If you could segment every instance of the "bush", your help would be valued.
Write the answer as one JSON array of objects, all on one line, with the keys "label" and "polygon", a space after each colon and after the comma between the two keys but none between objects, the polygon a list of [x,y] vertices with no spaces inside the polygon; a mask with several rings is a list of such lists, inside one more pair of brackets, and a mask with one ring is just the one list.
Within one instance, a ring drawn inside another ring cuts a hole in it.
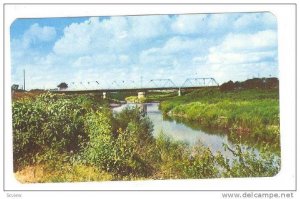
[{"label": "bush", "polygon": [[[128,108],[118,113],[113,113],[102,104],[98,104],[92,96],[72,96],[44,94],[33,99],[23,99],[13,103],[13,142],[14,170],[24,169],[38,169],[42,174],[45,170],[46,176],[40,175],[35,181],[47,182],[105,180],[120,180],[142,179],[147,177],[163,179],[172,178],[202,178],[225,177],[274,176],[280,169],[280,158],[273,153],[268,145],[266,152],[259,152],[243,148],[239,145],[232,147],[225,146],[233,155],[235,159],[230,161],[221,154],[214,154],[206,147],[200,146],[190,147],[184,143],[173,140],[162,134],[155,139],[152,134],[153,126],[148,117],[138,108]],[[237,96],[229,92],[221,94],[212,90],[208,90],[204,94],[200,92],[191,93],[189,97],[195,98],[200,97],[202,101],[190,103],[188,98],[183,98],[184,103],[180,105],[181,99],[170,102],[170,106],[174,105],[173,112],[199,119],[204,117],[209,119],[199,121],[206,125],[217,125],[226,126],[231,125],[233,134],[240,126],[244,127],[255,126],[253,132],[260,137],[275,137],[279,140],[279,122],[277,100],[263,100],[273,95],[258,93],[260,100],[227,100]],[[220,103],[207,96],[219,96],[223,99]],[[247,92],[238,97],[248,99],[251,93]]]},{"label": "bush", "polygon": [[222,177],[271,177],[275,175],[279,172],[281,163],[279,157],[273,153],[269,151],[263,150],[258,154],[254,149],[251,150],[247,148],[244,148],[240,145],[237,144],[231,148],[227,145],[224,145],[225,149],[229,150],[233,155],[236,158],[231,162],[220,154],[220,153],[216,155],[216,161],[220,167],[220,172]]},{"label": "bush", "polygon": [[[151,132],[152,130],[148,119],[142,115],[137,108],[135,109],[127,109],[116,115],[114,120],[111,115],[98,111],[89,113],[86,120],[85,127],[90,140],[85,150],[85,156],[88,163],[95,165],[104,170],[116,173],[117,175],[124,176],[129,174],[146,176],[151,173],[151,168],[146,163],[146,157],[143,153],[144,147],[148,145],[153,138]],[[112,126],[112,121],[114,121],[114,126]]]},{"label": "bush", "polygon": [[46,152],[50,149],[58,151],[59,153],[66,152],[75,152],[79,150],[82,143],[86,142],[87,136],[84,130],[84,115],[86,114],[86,110],[78,104],[74,103],[69,99],[57,99],[56,95],[48,94],[43,94],[34,100],[29,100],[27,99],[19,101],[13,103],[12,109],[13,121],[13,143],[14,165],[15,170],[27,164],[31,164],[35,160],[35,156],[37,153],[41,154]]},{"label": "bush", "polygon": [[230,152],[234,158],[230,160],[224,156],[219,151],[215,154],[212,153],[209,148],[203,146],[201,143],[193,147],[189,147],[183,143],[171,139],[164,134],[160,134],[156,140],[156,158],[159,167],[158,170],[159,172],[156,176],[156,178],[163,179],[199,179],[208,178],[231,177],[244,177],[267,176],[274,176],[279,172],[280,166],[280,158],[271,152],[266,151],[266,150],[258,152],[244,147],[238,144],[234,145],[231,149],[228,145],[224,144],[224,148]]},{"label": "bush", "polygon": [[235,89],[235,83],[234,85],[233,80],[232,82],[231,80],[227,82],[222,84],[220,87],[220,90],[223,91],[231,91]]}]

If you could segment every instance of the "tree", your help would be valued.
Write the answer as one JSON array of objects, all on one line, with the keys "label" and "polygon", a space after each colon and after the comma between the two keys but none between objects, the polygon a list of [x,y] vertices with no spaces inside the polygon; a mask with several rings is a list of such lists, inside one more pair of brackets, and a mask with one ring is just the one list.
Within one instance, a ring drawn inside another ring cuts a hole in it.
[{"label": "tree", "polygon": [[230,91],[235,89],[235,83],[234,85],[233,80],[232,82],[231,80],[227,82],[222,84],[220,87],[220,90],[223,91]]},{"label": "tree", "polygon": [[68,88],[68,84],[64,82],[60,83],[57,87],[60,89],[58,90],[64,90]]}]

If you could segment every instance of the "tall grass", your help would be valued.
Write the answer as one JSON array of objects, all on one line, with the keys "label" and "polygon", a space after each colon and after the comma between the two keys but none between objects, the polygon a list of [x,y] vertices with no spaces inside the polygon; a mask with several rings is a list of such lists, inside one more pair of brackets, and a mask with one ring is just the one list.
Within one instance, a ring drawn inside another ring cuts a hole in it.
[{"label": "tall grass", "polygon": [[[106,104],[98,104],[92,96],[73,97],[48,94],[44,94],[33,99],[27,99],[19,101],[13,103],[13,136],[14,164],[17,178],[22,182],[62,182],[85,181],[120,180],[153,179],[174,179],[227,177],[264,176],[274,176],[280,169],[280,160],[275,158],[274,154],[262,153],[259,157],[252,151],[245,150],[239,145],[230,150],[237,160],[230,164],[226,158],[220,154],[213,154],[209,148],[199,145],[191,148],[185,144],[174,140],[162,134],[155,139],[152,134],[153,127],[151,122],[147,116],[140,112],[138,108],[128,108],[117,114],[113,114]],[[207,104],[213,111],[206,116],[214,119],[216,113],[214,109],[230,106],[243,106],[242,102],[238,105],[232,105],[229,100],[228,105],[212,103],[194,103],[185,105],[191,106],[188,110],[195,116],[199,114],[195,109],[207,109]],[[180,109],[183,107],[179,106],[174,108]]]},{"label": "tall grass", "polygon": [[261,90],[257,89],[226,92],[221,92],[216,89],[204,89],[206,90],[201,90],[190,93],[182,97],[177,97],[164,101],[159,105],[164,114],[167,114],[172,117],[181,117],[189,120],[196,121],[200,124],[207,127],[221,128],[233,131],[236,133],[241,135],[246,134],[251,137],[259,138],[264,140],[275,141],[279,141],[279,99],[278,90]]}]

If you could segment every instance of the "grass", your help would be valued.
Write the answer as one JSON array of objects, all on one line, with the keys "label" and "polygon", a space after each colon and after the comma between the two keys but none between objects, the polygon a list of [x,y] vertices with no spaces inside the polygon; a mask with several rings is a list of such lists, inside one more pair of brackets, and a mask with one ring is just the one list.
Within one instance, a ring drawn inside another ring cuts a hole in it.
[{"label": "grass", "polygon": [[125,101],[133,103],[142,103],[159,102],[172,98],[177,95],[177,92],[170,91],[166,92],[160,91],[153,91],[146,93],[146,96],[141,98],[139,98],[136,96],[131,96],[125,97]]},{"label": "grass", "polygon": [[128,96],[130,97],[126,97],[125,100],[126,102],[133,103],[143,103],[147,100],[146,99],[145,97],[141,97],[139,98],[136,96]]},{"label": "grass", "polygon": [[183,118],[187,120],[195,121],[206,127],[219,128],[231,131],[238,135],[246,136],[267,141],[279,142],[279,92],[275,89],[265,90],[257,89],[234,91],[226,92],[222,92],[217,89],[203,89],[189,93],[181,97],[174,97],[164,101],[160,104],[160,108],[167,116]]},{"label": "grass", "polygon": [[146,94],[146,100],[144,101],[149,102],[159,102],[175,97],[173,96],[177,96],[177,90],[176,92],[172,91],[165,91],[167,92],[159,91],[153,91]]},{"label": "grass", "polygon": [[[274,153],[269,151],[261,152],[258,157],[254,151],[242,149],[238,143],[235,148],[229,149],[236,158],[231,163],[219,153],[213,154],[210,149],[201,145],[190,147],[183,143],[173,140],[162,133],[157,138],[152,135],[153,125],[147,116],[134,108],[129,108],[115,114],[108,108],[108,102],[92,95],[74,96],[47,94],[13,102],[13,134],[14,166],[16,178],[22,183],[39,182],[72,182],[95,181],[127,180],[162,179],[192,179],[230,177],[273,176],[280,170],[280,159],[276,158]],[[161,103],[161,108],[165,113],[196,120],[208,125],[228,125],[232,128],[237,125],[251,126],[251,132],[254,128],[250,125],[262,123],[263,128],[269,128],[271,138],[277,127],[276,118],[270,117],[276,113],[276,91],[248,91],[237,93],[222,93],[217,90],[200,90],[181,97],[174,97],[168,92],[152,98],[165,101]],[[251,118],[254,114],[258,115],[258,119]]]},{"label": "grass", "polygon": [[80,165],[72,165],[68,163],[62,163],[64,164],[59,164],[59,168],[55,167],[51,167],[46,164],[32,165],[28,166],[20,171],[18,171],[14,174],[17,180],[22,183],[34,183],[39,182],[37,183],[56,182],[77,182],[100,181],[110,181],[114,179],[113,175],[107,172],[100,170],[96,166]]}]

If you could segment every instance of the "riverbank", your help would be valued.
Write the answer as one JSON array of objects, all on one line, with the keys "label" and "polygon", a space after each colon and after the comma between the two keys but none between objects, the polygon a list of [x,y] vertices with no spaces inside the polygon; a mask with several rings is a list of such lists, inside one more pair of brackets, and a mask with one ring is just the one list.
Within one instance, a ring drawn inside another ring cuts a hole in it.
[{"label": "riverbank", "polygon": [[223,129],[228,131],[237,137],[247,137],[279,145],[279,93],[278,89],[260,89],[238,90],[222,92],[218,89],[203,89],[201,90],[197,90],[180,97],[175,97],[161,102],[160,107],[164,114],[174,118],[183,118],[186,120],[194,121],[206,127]]},{"label": "riverbank", "polygon": [[157,91],[151,91],[146,94],[146,97],[143,97],[139,98],[136,96],[129,96],[125,97],[125,101],[129,102],[130,103],[160,103],[160,102],[165,100],[170,99],[176,96],[177,94],[176,92],[172,92],[168,91],[167,92]]},{"label": "riverbank", "polygon": [[23,183],[36,182],[58,182],[93,181],[122,180],[165,179],[196,179],[207,178],[265,176],[274,176],[280,170],[280,161],[275,154],[269,151],[262,152],[257,156],[254,150],[243,150],[240,145],[229,146],[224,144],[225,148],[237,158],[231,163],[219,152],[214,153],[208,148],[200,144],[190,147],[181,141],[176,141],[162,133],[155,137],[153,135],[153,124],[147,115],[141,112],[139,108],[127,108],[117,113],[113,114],[108,102],[99,100],[97,96],[89,95],[71,96],[46,93],[32,98],[26,98],[14,101],[12,105],[13,127],[13,162],[15,174],[18,180]]}]

